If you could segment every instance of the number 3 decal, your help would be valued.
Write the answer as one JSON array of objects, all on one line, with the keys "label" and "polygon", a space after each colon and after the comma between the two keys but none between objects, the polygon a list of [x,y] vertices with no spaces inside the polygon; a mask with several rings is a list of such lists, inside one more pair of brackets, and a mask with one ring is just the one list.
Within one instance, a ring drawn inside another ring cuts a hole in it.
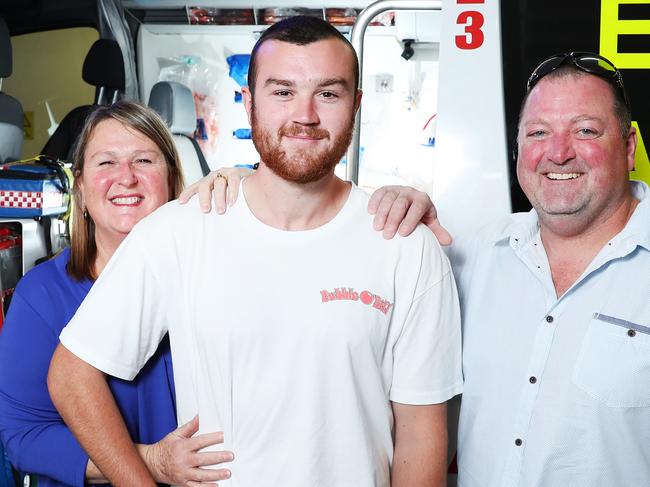
[{"label": "number 3 decal", "polygon": [[465,11],[460,13],[457,19],[457,24],[466,26],[464,30],[465,34],[455,36],[455,43],[458,48],[466,50],[477,49],[484,43],[484,35],[481,29],[484,24],[484,18],[481,12],[475,11]]}]

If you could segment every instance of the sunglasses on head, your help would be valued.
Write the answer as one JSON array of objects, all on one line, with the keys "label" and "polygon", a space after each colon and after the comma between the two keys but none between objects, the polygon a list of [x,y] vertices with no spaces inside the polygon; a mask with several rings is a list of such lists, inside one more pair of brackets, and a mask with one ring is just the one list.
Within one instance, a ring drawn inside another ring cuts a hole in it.
[{"label": "sunglasses on head", "polygon": [[604,79],[615,86],[629,110],[630,102],[624,87],[622,76],[616,66],[607,59],[597,54],[588,52],[571,52],[569,53],[562,53],[553,55],[540,63],[535,69],[527,81],[527,91],[529,91],[545,76],[556,70],[567,62],[571,64],[582,71],[595,75]]}]

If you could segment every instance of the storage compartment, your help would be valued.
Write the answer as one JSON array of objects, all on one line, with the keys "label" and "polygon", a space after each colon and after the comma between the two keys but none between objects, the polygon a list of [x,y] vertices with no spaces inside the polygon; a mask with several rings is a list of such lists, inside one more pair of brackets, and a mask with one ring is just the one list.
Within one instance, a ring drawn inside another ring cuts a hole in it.
[{"label": "storage compartment", "polygon": [[1,328],[14,290],[18,281],[22,275],[22,243],[20,223],[14,222],[9,223],[0,223],[0,328]]}]

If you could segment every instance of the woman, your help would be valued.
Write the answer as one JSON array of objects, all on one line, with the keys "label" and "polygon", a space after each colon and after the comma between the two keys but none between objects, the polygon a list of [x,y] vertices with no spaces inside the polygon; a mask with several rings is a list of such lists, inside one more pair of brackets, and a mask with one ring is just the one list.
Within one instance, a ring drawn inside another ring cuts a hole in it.
[{"label": "woman", "polygon": [[[39,475],[39,487],[64,486],[79,486],[106,481],[59,416],[49,397],[46,380],[50,359],[57,344],[60,331],[71,318],[111,256],[136,223],[163,204],[179,195],[183,185],[177,154],[171,136],[162,120],[150,109],[133,102],[120,102],[112,106],[98,108],[88,119],[75,149],[74,218],[71,246],[55,258],[32,269],[18,283],[0,338],[0,438],[15,468]],[[216,433],[190,438],[198,429],[198,418],[176,430],[174,389],[169,344],[167,338],[133,382],[110,378],[109,384],[117,405],[134,442],[157,481],[165,483],[185,484],[201,475],[203,479],[214,481],[229,477],[228,469],[204,470],[196,466],[233,460],[230,452],[196,453],[204,446],[222,442],[222,434]]]}]

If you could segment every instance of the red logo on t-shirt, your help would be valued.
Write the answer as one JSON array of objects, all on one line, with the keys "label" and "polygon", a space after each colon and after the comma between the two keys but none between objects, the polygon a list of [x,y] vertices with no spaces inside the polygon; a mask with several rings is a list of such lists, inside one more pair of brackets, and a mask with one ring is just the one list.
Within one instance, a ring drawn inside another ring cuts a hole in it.
[{"label": "red logo on t-shirt", "polygon": [[387,314],[393,304],[380,296],[365,290],[359,293],[354,290],[354,288],[335,288],[332,292],[325,290],[320,291],[321,295],[322,303],[341,300],[360,301],[365,305],[369,305],[385,314]]}]

